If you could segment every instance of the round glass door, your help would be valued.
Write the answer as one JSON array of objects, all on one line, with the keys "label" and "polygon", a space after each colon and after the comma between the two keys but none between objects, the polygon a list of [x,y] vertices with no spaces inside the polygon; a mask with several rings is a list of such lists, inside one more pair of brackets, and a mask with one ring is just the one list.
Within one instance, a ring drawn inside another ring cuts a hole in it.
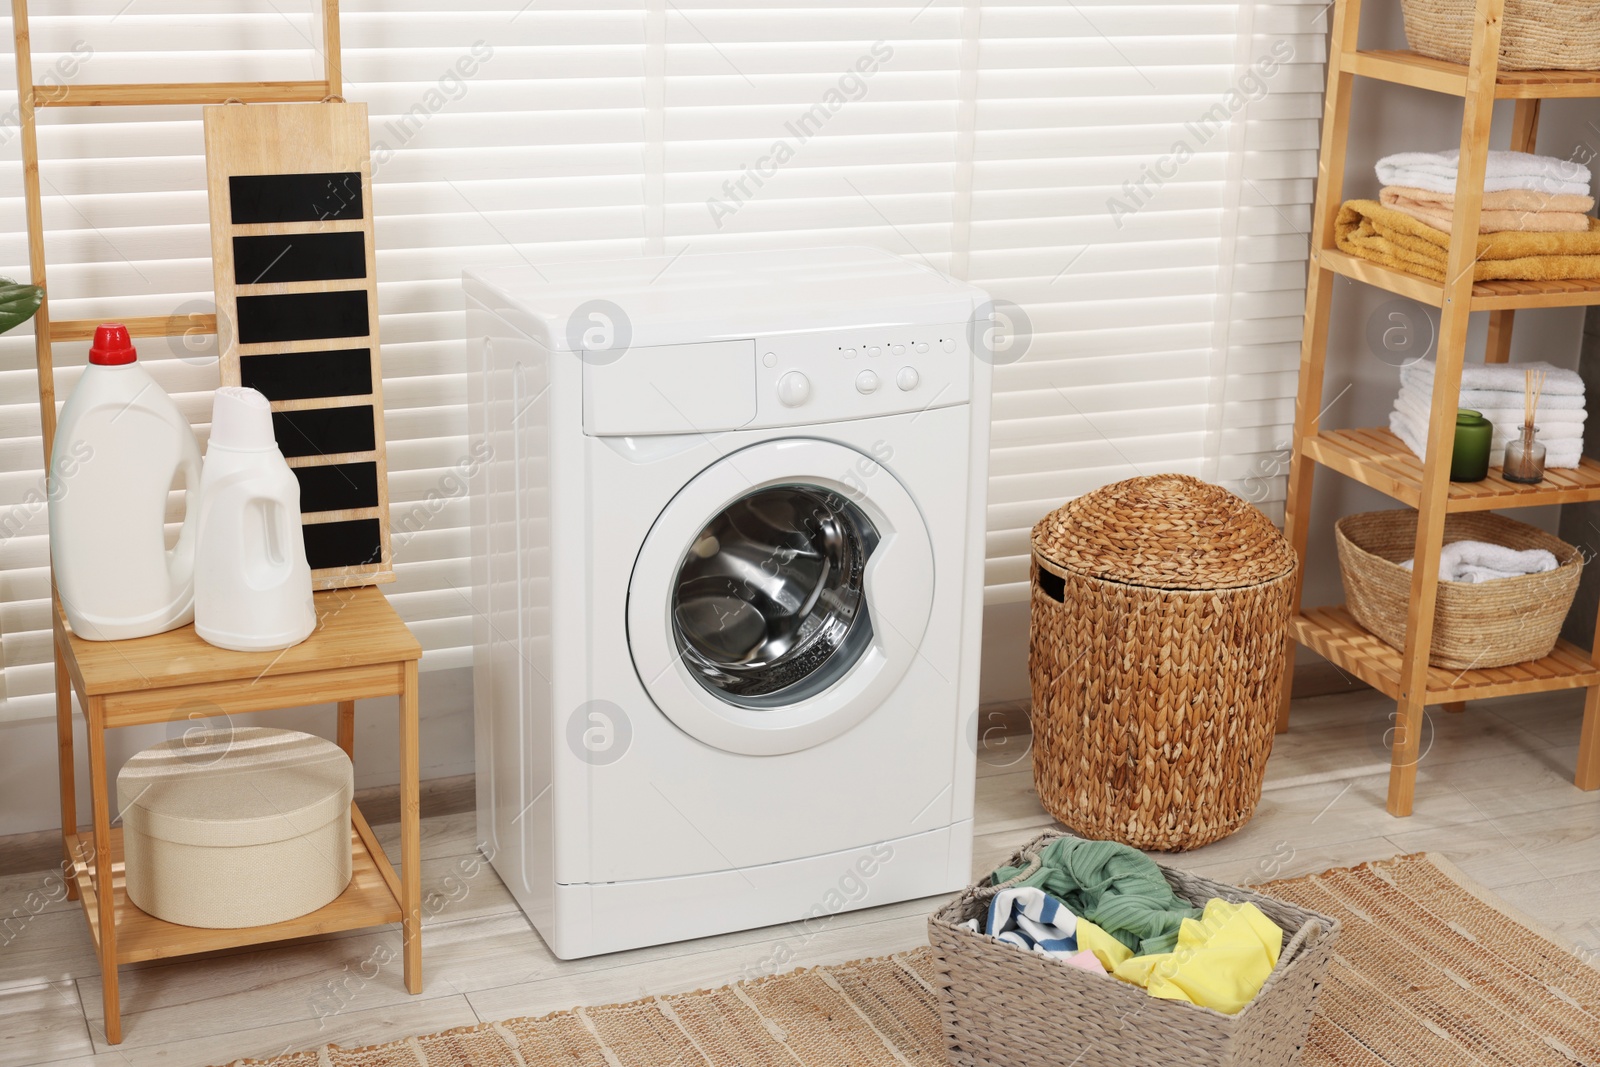
[{"label": "round glass door", "polygon": [[790,705],[825,690],[847,672],[873,638],[862,581],[868,559],[879,541],[878,531],[859,508],[829,489],[801,484],[770,485],[737,498],[704,524],[679,563],[672,588],[672,631],[678,654],[700,685],[720,699],[752,710]]}]

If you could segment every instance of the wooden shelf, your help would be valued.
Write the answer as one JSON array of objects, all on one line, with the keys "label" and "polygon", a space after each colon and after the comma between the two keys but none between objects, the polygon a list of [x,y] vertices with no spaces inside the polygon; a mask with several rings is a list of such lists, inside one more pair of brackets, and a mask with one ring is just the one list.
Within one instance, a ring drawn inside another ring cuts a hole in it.
[{"label": "wooden shelf", "polygon": [[[1427,688],[1423,703],[1434,704],[1483,699],[1524,693],[1582,688],[1600,684],[1600,669],[1590,661],[1589,653],[1565,641],[1559,641],[1549,657],[1501,668],[1458,670],[1430,667],[1427,673]],[[1293,638],[1391,698],[1400,699],[1403,662],[1402,653],[1362,628],[1343,606],[1307,610],[1290,621]]]},{"label": "wooden shelf", "polygon": [[[1465,96],[1468,88],[1468,70],[1466,66],[1426,57],[1410,51],[1390,50],[1367,50],[1345,55],[1341,69],[1353,74],[1456,96]],[[1502,71],[1496,76],[1496,99],[1548,99],[1600,97],[1600,72],[1547,70],[1529,71]]]},{"label": "wooden shelf", "polygon": [[[1535,282],[1531,281],[1492,281],[1475,283],[1472,292],[1471,311],[1484,311],[1570,307],[1600,304],[1600,279]],[[1419,301],[1433,307],[1442,307],[1445,287],[1428,279],[1378,264],[1335,249],[1323,249],[1320,253],[1321,266],[1343,276]]]},{"label": "wooden shelf", "polygon": [[[1303,442],[1304,453],[1318,463],[1354,479],[1414,508],[1420,506],[1423,481],[1423,463],[1391,430],[1378,428],[1326,431]],[[1450,482],[1446,507],[1449,512],[1482,511],[1600,500],[1600,463],[1585,456],[1577,469],[1547,469],[1544,482],[1531,486],[1506,481],[1496,467],[1483,482]]]},{"label": "wooden shelf", "polygon": [[[352,880],[344,892],[326,906],[305,916],[271,925],[233,929],[197,928],[170,923],[145,913],[127,899],[124,886],[123,829],[116,826],[111,831],[116,933],[116,963],[121,964],[195,954],[401,922],[402,914],[392,869],[375,839],[369,844],[362,833],[371,834],[353,806],[352,850]],[[93,874],[93,836],[89,833],[67,835],[67,843],[74,860],[74,877],[96,946],[100,941],[98,891]]]}]

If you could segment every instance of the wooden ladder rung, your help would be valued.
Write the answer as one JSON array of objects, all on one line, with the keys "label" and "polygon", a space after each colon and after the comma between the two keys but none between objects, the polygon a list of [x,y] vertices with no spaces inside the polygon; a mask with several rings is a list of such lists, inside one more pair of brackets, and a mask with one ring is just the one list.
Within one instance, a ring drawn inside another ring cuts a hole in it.
[{"label": "wooden ladder rung", "polygon": [[197,104],[220,104],[232,101],[250,103],[319,102],[335,94],[326,80],[302,81],[37,85],[33,86],[35,107],[154,106]]},{"label": "wooden ladder rung", "polygon": [[119,321],[128,329],[130,336],[136,338],[181,336],[192,333],[205,335],[216,333],[216,315],[199,313],[183,316],[155,316],[124,318],[120,320],[104,319],[55,320],[48,323],[50,341],[55,342],[92,340],[97,326],[109,321]]}]

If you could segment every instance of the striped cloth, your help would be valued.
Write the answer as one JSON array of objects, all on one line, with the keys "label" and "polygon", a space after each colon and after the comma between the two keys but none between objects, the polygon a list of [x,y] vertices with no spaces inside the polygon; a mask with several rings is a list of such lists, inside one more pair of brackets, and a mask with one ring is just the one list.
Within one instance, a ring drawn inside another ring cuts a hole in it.
[{"label": "striped cloth", "polygon": [[[1103,974],[1105,969],[1092,951],[1079,948],[1076,936],[1077,918],[1062,902],[1037,888],[1019,887],[1002,890],[991,900],[982,932],[997,940],[1036,953],[1058,959],[1071,966]],[[978,919],[972,919],[965,924],[968,929],[978,930]]]}]

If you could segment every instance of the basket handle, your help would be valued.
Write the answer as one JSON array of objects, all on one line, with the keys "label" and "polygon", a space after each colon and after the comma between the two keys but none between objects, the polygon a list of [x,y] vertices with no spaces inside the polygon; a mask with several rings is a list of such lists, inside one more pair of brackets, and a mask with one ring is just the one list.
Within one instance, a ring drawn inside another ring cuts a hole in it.
[{"label": "basket handle", "polygon": [[1022,870],[1003,882],[985,886],[981,885],[971,887],[965,895],[973,900],[982,901],[990,900],[1000,892],[1024,881],[1043,868],[1041,855],[1044,848],[1058,839],[1067,835],[1057,832],[1048,832],[1031,841],[1016,853],[1016,858],[1023,862]]},{"label": "basket handle", "polygon": [[1284,948],[1280,954],[1279,960],[1275,971],[1282,968],[1296,957],[1313,941],[1319,938],[1323,932],[1322,924],[1314,919],[1306,922]]}]

